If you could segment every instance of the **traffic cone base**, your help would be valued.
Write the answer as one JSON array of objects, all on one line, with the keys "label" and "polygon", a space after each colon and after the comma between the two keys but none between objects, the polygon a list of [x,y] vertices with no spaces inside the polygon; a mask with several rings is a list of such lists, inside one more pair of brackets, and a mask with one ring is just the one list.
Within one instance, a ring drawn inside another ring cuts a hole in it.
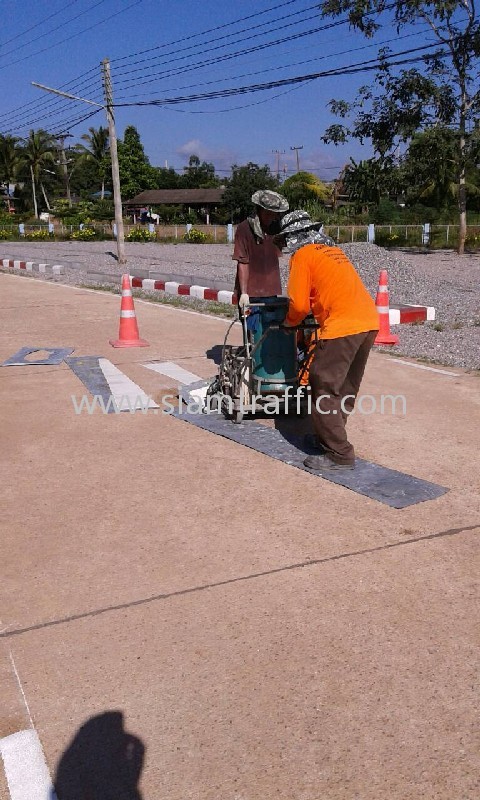
[{"label": "traffic cone base", "polygon": [[399,337],[394,334],[382,334],[379,332],[374,342],[375,345],[395,345],[399,343]]},{"label": "traffic cone base", "polygon": [[379,283],[376,298],[376,306],[379,317],[379,330],[373,345],[395,345],[399,343],[399,337],[390,332],[389,309],[388,276],[387,270],[381,270],[379,278]]},{"label": "traffic cone base", "polygon": [[141,339],[123,340],[120,339],[116,340],[109,340],[110,345],[116,348],[129,347],[147,347],[151,345],[145,340]]},{"label": "traffic cone base", "polygon": [[116,340],[109,340],[109,343],[116,348],[141,347],[148,347],[149,343],[145,340],[140,338],[139,334],[134,305],[130,280],[130,275],[122,275],[122,294],[120,315],[119,338]]}]

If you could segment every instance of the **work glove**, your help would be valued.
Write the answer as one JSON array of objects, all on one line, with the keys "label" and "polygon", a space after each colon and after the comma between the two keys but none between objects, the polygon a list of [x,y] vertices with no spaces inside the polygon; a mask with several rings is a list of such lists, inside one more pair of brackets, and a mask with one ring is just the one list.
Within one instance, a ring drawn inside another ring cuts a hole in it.
[{"label": "work glove", "polygon": [[250,299],[248,294],[246,293],[242,293],[239,300],[239,307],[243,309],[245,306],[250,304]]}]

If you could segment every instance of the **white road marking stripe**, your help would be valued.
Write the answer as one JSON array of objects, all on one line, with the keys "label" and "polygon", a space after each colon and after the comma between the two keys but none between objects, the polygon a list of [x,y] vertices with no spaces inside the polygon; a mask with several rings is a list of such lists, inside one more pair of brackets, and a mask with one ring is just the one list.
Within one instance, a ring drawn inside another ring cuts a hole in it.
[{"label": "white road marking stripe", "polygon": [[[118,403],[122,410],[129,411],[136,407],[140,410],[143,408],[159,408],[158,404],[148,397],[142,388],[132,381],[119,369],[107,359],[99,358],[99,365],[109,385],[114,400]],[[128,402],[132,404],[128,408]]]},{"label": "white road marking stripe", "polygon": [[454,377],[459,377],[461,374],[445,370],[431,367],[421,364],[410,362],[396,358],[391,359],[391,363],[395,364],[395,363],[404,365],[441,374]]},{"label": "white road marking stripe", "polygon": [[3,760],[6,778],[10,794],[11,800],[56,800],[56,796],[45,760],[43,750],[37,733],[33,728],[15,733],[0,740],[0,753]]},{"label": "white road marking stripe", "polygon": [[175,380],[180,384],[187,385],[202,380],[201,377],[184,369],[173,362],[163,362],[161,363],[153,363],[143,364],[143,366]]}]

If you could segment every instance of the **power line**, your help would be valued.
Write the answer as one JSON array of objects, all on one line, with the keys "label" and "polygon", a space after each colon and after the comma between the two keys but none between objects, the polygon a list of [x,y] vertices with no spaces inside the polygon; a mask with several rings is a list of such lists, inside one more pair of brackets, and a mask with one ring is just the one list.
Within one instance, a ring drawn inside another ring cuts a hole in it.
[{"label": "power line", "polygon": [[[70,19],[64,19],[61,24],[54,28],[51,28],[46,32],[37,37],[17,46],[17,47],[12,50],[0,53],[0,57],[2,57],[15,53],[19,50],[47,36],[49,36],[56,31],[62,28],[84,15],[98,6],[106,2],[108,0],[96,0],[98,1],[91,6]],[[56,16],[59,12],[58,13],[50,16]],[[68,4],[72,6],[72,3]]]},{"label": "power line", "polygon": [[256,11],[255,13],[215,27],[196,34],[192,34],[186,37],[183,37],[167,44],[160,45],[137,52],[117,59],[112,59],[111,63],[116,63],[127,60],[131,58],[158,50],[166,47],[185,42],[198,37],[212,33],[253,18],[257,18],[262,15],[297,2],[297,0],[285,0],[287,1],[261,11]]},{"label": "power line", "polygon": [[9,39],[2,43],[0,43],[0,47],[4,47],[9,44],[42,25],[50,22],[52,18],[57,16],[62,13],[63,15],[67,9],[78,2],[80,0],[71,0],[66,6],[62,6],[58,11],[51,13],[49,11],[48,17],[43,19],[39,22],[28,28],[24,31]]},{"label": "power line", "polygon": [[35,56],[51,50],[75,38],[86,32],[88,32],[106,22],[110,22],[111,19],[123,13],[140,4],[144,0],[134,0],[136,1],[117,12],[75,33],[58,42],[53,43],[49,46],[14,61],[10,61],[7,65],[0,66],[0,69],[5,69],[29,59]]},{"label": "power line", "polygon": [[[272,26],[272,22],[267,22],[232,33],[219,37],[218,36],[200,43],[186,47],[174,49],[162,55],[161,58],[172,55],[176,56],[180,53],[187,53],[192,50],[197,49],[201,49],[202,53],[205,53],[205,46],[215,42],[216,46],[207,50],[207,54],[216,50],[224,48],[226,44],[216,44],[221,41],[227,39],[229,45],[236,44],[239,42],[248,41],[274,32],[278,30],[284,30],[300,23],[308,22],[314,19],[318,19],[318,4],[303,10],[289,14],[279,18],[277,22],[302,14],[306,11],[317,9],[317,13],[299,20],[282,25]],[[132,66],[149,63],[156,60],[160,57],[156,56],[154,57],[140,60],[128,65],[128,73],[131,74],[136,72],[143,71],[143,67],[136,69],[131,69]],[[190,55],[185,55],[166,61],[162,61],[154,66],[169,65],[179,60],[183,60],[192,56]],[[266,26],[270,25],[269,30],[254,34],[253,31],[257,30]],[[247,33],[246,37],[232,41],[232,37],[237,37],[243,33]],[[127,70],[117,70],[117,75],[125,74]]]},{"label": "power line", "polygon": [[[116,107],[151,106],[159,106],[219,98],[259,91],[263,91],[272,88],[310,81],[325,77],[354,74],[364,71],[370,71],[377,68],[382,60],[378,57],[364,62],[360,62],[356,64],[316,73],[273,81],[261,84],[255,84],[247,86],[230,88],[207,93],[154,100],[118,103]],[[396,58],[400,56],[427,50],[439,45],[435,43],[391,54],[390,58]],[[397,66],[415,62],[424,58],[424,56],[419,56],[398,61],[389,61],[389,66]],[[447,51],[437,51],[442,54]]]},{"label": "power line", "polygon": [[[252,72],[234,75],[235,79],[239,79],[281,70],[316,62],[332,58],[331,54],[327,54],[310,59],[272,67]],[[335,53],[335,57],[370,49],[413,37],[424,35],[424,31],[418,31],[413,33],[407,34],[378,42],[364,45]],[[180,91],[215,84],[224,83],[229,80],[232,80],[232,76],[229,77],[212,80],[199,83],[151,92],[148,94],[159,94],[167,92]],[[117,99],[135,99],[148,93],[143,93],[132,96],[124,95],[118,95]]]}]

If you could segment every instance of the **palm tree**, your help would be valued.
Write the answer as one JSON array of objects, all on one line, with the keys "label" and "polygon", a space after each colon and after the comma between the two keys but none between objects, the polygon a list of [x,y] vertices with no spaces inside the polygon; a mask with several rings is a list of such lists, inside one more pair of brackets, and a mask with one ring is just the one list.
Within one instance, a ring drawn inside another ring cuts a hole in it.
[{"label": "palm tree", "polygon": [[34,210],[35,215],[38,219],[38,208],[36,192],[36,184],[40,185],[47,207],[49,209],[49,204],[41,178],[47,166],[54,166],[56,159],[56,145],[54,139],[51,134],[41,129],[36,131],[31,130],[27,139],[23,139],[24,145],[21,155],[21,163],[29,169],[32,185],[32,191]]},{"label": "palm tree", "polygon": [[81,139],[87,143],[87,146],[81,144],[77,145],[76,149],[80,154],[81,159],[92,162],[96,165],[99,177],[101,181],[101,199],[104,200],[105,186],[105,181],[110,167],[109,156],[109,130],[101,126],[97,129],[89,127],[89,133],[82,135]]},{"label": "palm tree", "polygon": [[0,184],[5,184],[7,191],[7,197],[8,207],[10,211],[9,190],[9,184],[14,182],[19,164],[19,151],[17,147],[18,138],[12,136],[0,134]]}]

